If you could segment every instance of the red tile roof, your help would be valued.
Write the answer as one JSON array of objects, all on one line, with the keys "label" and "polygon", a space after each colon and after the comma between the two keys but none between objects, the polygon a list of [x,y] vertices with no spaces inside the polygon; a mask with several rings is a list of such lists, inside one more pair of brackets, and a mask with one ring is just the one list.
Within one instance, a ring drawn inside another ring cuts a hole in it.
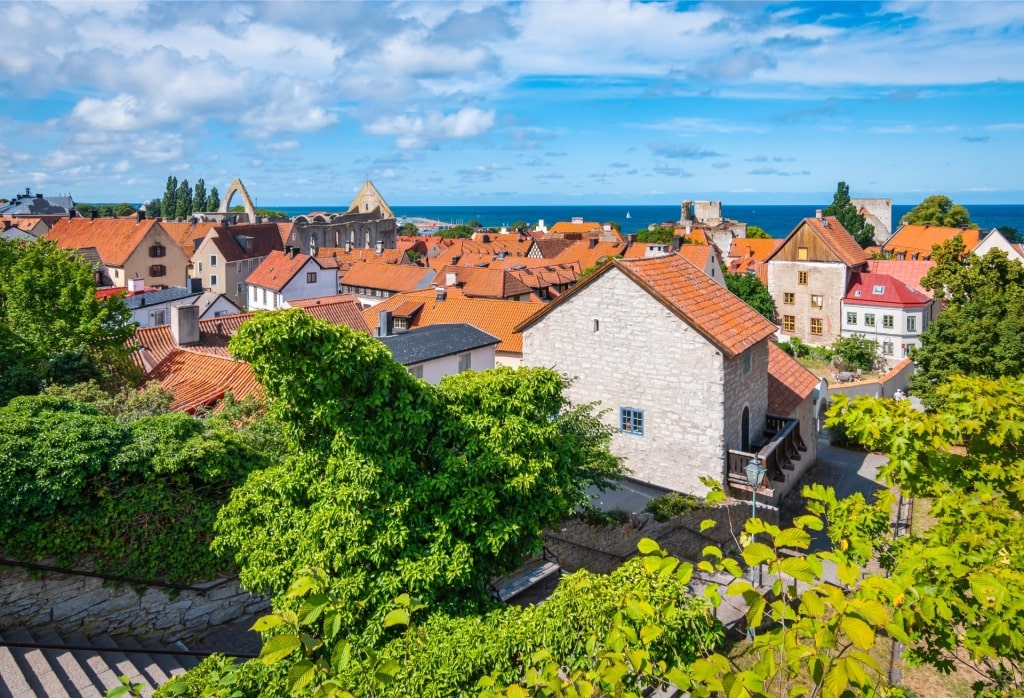
[{"label": "red tile roof", "polygon": [[205,354],[189,350],[175,349],[150,372],[146,379],[159,382],[161,386],[173,392],[173,399],[169,409],[192,413],[201,408],[211,407],[223,398],[229,392],[237,399],[241,400],[251,395],[263,395],[263,389],[257,382],[248,363],[224,357]]},{"label": "red tile roof", "polygon": [[370,331],[361,313],[361,305],[357,298],[349,294],[341,294],[337,295],[287,301],[287,306],[294,308],[300,308],[313,317],[324,320],[333,324],[343,324],[355,330],[368,332]]},{"label": "red tile roof", "polygon": [[293,256],[280,251],[272,251],[246,279],[247,284],[280,292],[311,259],[315,261],[318,268],[323,269],[322,265],[309,255],[298,253]]},{"label": "red tile roof", "polygon": [[157,223],[179,247],[185,252],[186,256],[191,257],[197,249],[196,241],[201,241],[214,226],[213,222],[202,223],[194,225],[190,222],[177,222],[161,220]]},{"label": "red tile roof", "polygon": [[702,271],[706,271],[710,262],[714,257],[714,249],[709,245],[687,244],[681,244],[679,251],[679,255],[683,257],[692,264]]},{"label": "red tile roof", "polygon": [[769,345],[768,363],[768,413],[781,416],[790,416],[804,400],[812,394],[814,389],[819,383],[819,378],[813,374],[771,341]]},{"label": "red tile roof", "polygon": [[898,260],[887,259],[883,260],[868,260],[868,270],[873,273],[886,274],[895,278],[916,291],[930,298],[933,297],[933,292],[929,289],[924,288],[921,284],[923,278],[936,263],[932,260]]},{"label": "red tile roof", "polygon": [[[232,262],[252,258],[265,257],[275,250],[280,251],[284,249],[278,225],[271,223],[262,224],[243,224],[213,227],[207,236],[213,243],[220,253],[224,262]],[[253,237],[252,251],[248,252],[238,243],[237,236]]]},{"label": "red tile roof", "polygon": [[598,241],[595,246],[591,247],[589,241],[583,241],[565,250],[550,262],[557,264],[577,262],[584,271],[617,256],[625,256],[630,248],[630,242],[612,242]]},{"label": "red tile roof", "polygon": [[745,350],[775,333],[776,327],[740,299],[684,258],[675,254],[639,259],[613,259],[611,265],[604,266],[515,329],[521,332],[560,305],[565,299],[582,292],[598,278],[614,269],[619,270],[730,357],[737,356]]},{"label": "red tile roof", "polygon": [[386,265],[363,262],[357,262],[340,278],[340,283],[347,286],[387,290],[393,292],[403,292],[423,289],[433,281],[436,273],[432,270],[414,265]]},{"label": "red tile roof", "polygon": [[496,351],[522,354],[522,336],[514,331],[517,326],[545,306],[517,301],[477,298],[469,298],[456,289],[447,290],[445,300],[438,301],[436,291],[430,290],[398,294],[364,310],[362,314],[372,331],[378,326],[379,311],[409,308],[408,303],[422,304],[422,308],[415,313],[410,324],[410,328],[439,324],[466,323],[501,339]]},{"label": "red tile roof", "polygon": [[967,251],[973,250],[980,243],[980,231],[976,229],[966,229],[924,225],[904,225],[895,232],[883,245],[883,250],[895,254],[905,254],[908,259],[914,254],[918,255],[920,259],[930,258],[933,246],[940,244],[957,236],[962,236]]},{"label": "red tile roof", "polygon": [[[446,266],[439,269],[435,282],[447,286],[454,285],[461,289],[466,296],[471,297],[498,298],[507,298],[531,293],[531,288],[513,274],[502,269],[458,266]],[[449,275],[454,276],[455,284],[449,284]]]},{"label": "red tile roof", "polygon": [[[893,277],[886,274],[856,272],[851,275],[848,288],[843,300],[847,303],[901,307],[919,307],[927,304],[931,299],[927,296],[915,290]],[[874,292],[881,289],[881,293]]]},{"label": "red tile roof", "polygon": [[548,228],[548,235],[555,235],[569,233],[587,233],[595,231],[603,232],[603,226],[601,223],[584,221],[579,222],[571,221],[572,222],[559,221]]},{"label": "red tile roof", "polygon": [[782,244],[785,240],[774,238],[770,239],[760,238],[734,238],[728,254],[728,258],[743,259],[750,259],[761,262],[766,261]]},{"label": "red tile roof", "polygon": [[514,234],[487,234],[487,240],[453,239],[445,239],[428,249],[428,264],[435,269],[454,264],[475,264],[493,261],[504,251],[505,258],[525,256],[532,242],[531,238]]},{"label": "red tile roof", "polygon": [[130,218],[99,218],[95,219],[79,218],[60,218],[43,239],[54,241],[61,247],[67,249],[95,248],[105,265],[122,267],[134,251],[156,225],[156,221],[151,219],[137,221],[135,217]]}]

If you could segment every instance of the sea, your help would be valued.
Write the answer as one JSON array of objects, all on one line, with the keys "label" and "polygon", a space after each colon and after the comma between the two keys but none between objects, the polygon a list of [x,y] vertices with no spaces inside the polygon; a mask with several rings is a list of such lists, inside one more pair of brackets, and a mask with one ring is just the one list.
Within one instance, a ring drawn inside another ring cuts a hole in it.
[{"label": "sea", "polygon": [[[464,224],[477,219],[484,227],[501,228],[523,220],[533,226],[542,220],[549,226],[559,221],[571,221],[574,216],[599,223],[616,222],[626,234],[647,229],[649,225],[677,221],[680,217],[680,204],[652,205],[619,205],[440,206],[391,206],[396,218],[422,218],[454,225]],[[722,205],[723,217],[762,227],[772,237],[782,238],[789,234],[803,218],[813,217],[822,204],[793,205]],[[966,204],[972,219],[983,230],[1009,225],[1024,234],[1024,205]],[[281,211],[292,217],[316,211],[343,212],[348,206],[280,207],[269,205],[269,209]],[[892,215],[894,229],[900,218],[912,209],[913,205],[894,205]]]}]

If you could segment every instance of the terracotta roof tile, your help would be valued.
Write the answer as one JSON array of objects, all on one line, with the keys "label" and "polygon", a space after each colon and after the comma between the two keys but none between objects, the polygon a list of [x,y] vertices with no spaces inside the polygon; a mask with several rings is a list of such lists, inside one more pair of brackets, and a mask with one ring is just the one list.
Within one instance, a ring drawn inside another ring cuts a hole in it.
[{"label": "terracotta roof tile", "polygon": [[412,265],[386,265],[360,262],[352,265],[350,269],[340,278],[340,283],[346,286],[379,289],[395,292],[403,292],[423,289],[429,286],[435,277],[435,272],[430,269]]},{"label": "terracotta roof tile", "polygon": [[[428,248],[428,262],[431,267],[437,269],[448,265],[469,263],[473,264],[493,261],[504,251],[505,258],[525,256],[532,242],[531,238],[514,234],[487,234],[488,241],[464,239],[444,239]],[[430,256],[432,250],[436,249],[436,254]]]},{"label": "terracotta roof tile", "polygon": [[980,231],[976,229],[966,229],[924,225],[904,225],[893,234],[883,245],[883,250],[895,254],[905,254],[908,259],[917,254],[920,260],[930,258],[933,246],[940,244],[957,236],[961,236],[968,251],[973,250],[980,243]]},{"label": "terracotta roof tile", "polygon": [[783,244],[783,239],[774,238],[770,239],[760,238],[733,238],[727,258],[734,259],[751,259],[756,261],[763,262]]},{"label": "terracotta roof tile", "polygon": [[531,289],[513,274],[502,269],[483,267],[445,266],[439,270],[435,281],[450,287],[448,275],[454,275],[455,283],[467,297],[506,298],[530,293]]},{"label": "terracotta roof tile", "polygon": [[216,224],[210,223],[201,223],[194,225],[190,222],[176,222],[161,220],[157,223],[179,247],[185,252],[186,256],[191,257],[197,249],[196,240],[201,241]]},{"label": "terracotta roof tile", "polygon": [[280,251],[273,251],[250,273],[246,280],[247,284],[280,292],[312,258],[319,268],[323,269],[319,262],[307,255],[299,253],[293,256]]},{"label": "terracotta roof tile", "polygon": [[[278,226],[272,223],[244,224],[225,226],[214,226],[207,235],[221,254],[224,262],[232,262],[252,258],[265,257],[275,250],[282,251],[283,247]],[[253,237],[252,251],[248,252],[238,243],[237,236]]]},{"label": "terracotta roof tile", "polygon": [[603,232],[603,226],[601,223],[584,221],[580,222],[571,222],[559,221],[548,228],[548,234],[583,233],[587,233],[595,231]]},{"label": "terracotta roof tile", "polygon": [[192,413],[200,408],[211,407],[229,392],[237,399],[241,400],[251,395],[263,395],[263,389],[257,382],[248,363],[221,356],[215,356],[176,348],[150,372],[146,379],[159,382],[161,386],[173,392],[173,399],[169,409]]},{"label": "terracotta roof tile", "polygon": [[522,354],[522,336],[514,331],[515,327],[546,306],[516,301],[467,297],[456,289],[447,290],[445,300],[439,301],[435,290],[422,291],[399,294],[363,311],[363,316],[372,331],[378,326],[379,311],[407,308],[407,303],[421,303],[422,307],[413,319],[409,329],[439,324],[466,323],[501,339],[496,351]]},{"label": "terracotta roof tile", "polygon": [[820,218],[804,218],[784,240],[782,244],[771,253],[765,261],[772,259],[804,225],[817,235],[828,248],[848,267],[856,267],[865,263],[868,258],[867,254],[837,219],[831,216]]},{"label": "terracotta roof tile", "polygon": [[570,263],[579,263],[581,270],[586,270],[612,258],[626,255],[630,247],[630,242],[611,242],[599,241],[591,248],[589,241],[580,241],[575,245],[565,250],[552,260],[555,264]]},{"label": "terracotta roof tile", "polygon": [[43,238],[47,240],[54,241],[62,248],[71,249],[95,248],[104,264],[112,266],[123,266],[131,255],[156,224],[155,220],[149,219],[138,221],[132,218],[99,218],[95,219],[77,218],[61,218]]},{"label": "terracotta roof tile", "polygon": [[343,324],[355,330],[369,332],[369,329],[361,313],[361,304],[356,297],[349,294],[338,294],[340,295],[318,297],[287,301],[286,306],[294,308],[300,308],[313,317],[324,320],[333,324]]},{"label": "terracotta roof tile", "polygon": [[681,244],[679,251],[679,255],[683,257],[688,261],[699,269],[705,271],[713,258],[713,248],[709,245],[687,244]]},{"label": "terracotta roof tile", "polygon": [[768,411],[772,414],[782,416],[790,416],[805,399],[812,394],[814,389],[819,383],[819,378],[813,374],[771,341],[769,345],[768,366]]}]

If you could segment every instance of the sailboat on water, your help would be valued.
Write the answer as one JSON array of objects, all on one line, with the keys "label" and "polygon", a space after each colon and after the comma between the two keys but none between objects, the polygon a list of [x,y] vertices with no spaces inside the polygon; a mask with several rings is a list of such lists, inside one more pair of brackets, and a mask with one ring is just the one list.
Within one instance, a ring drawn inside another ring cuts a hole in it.
[{"label": "sailboat on water", "polygon": [[628,210],[625,217],[626,219],[630,219],[631,217],[630,213]]}]

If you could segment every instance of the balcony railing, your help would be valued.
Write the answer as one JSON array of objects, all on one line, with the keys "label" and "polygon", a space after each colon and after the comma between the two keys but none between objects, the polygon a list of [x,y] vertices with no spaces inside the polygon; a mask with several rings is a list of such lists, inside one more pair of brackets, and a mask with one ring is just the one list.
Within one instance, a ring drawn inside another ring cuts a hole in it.
[{"label": "balcony railing", "polygon": [[729,485],[737,489],[750,491],[745,468],[756,455],[766,470],[757,489],[759,494],[770,497],[774,495],[774,482],[786,482],[786,472],[794,469],[793,462],[799,460],[802,452],[807,450],[799,432],[799,420],[775,415],[767,415],[765,425],[765,441],[756,447],[756,451],[748,452],[737,450],[729,450],[727,454],[727,467],[726,478]]}]

